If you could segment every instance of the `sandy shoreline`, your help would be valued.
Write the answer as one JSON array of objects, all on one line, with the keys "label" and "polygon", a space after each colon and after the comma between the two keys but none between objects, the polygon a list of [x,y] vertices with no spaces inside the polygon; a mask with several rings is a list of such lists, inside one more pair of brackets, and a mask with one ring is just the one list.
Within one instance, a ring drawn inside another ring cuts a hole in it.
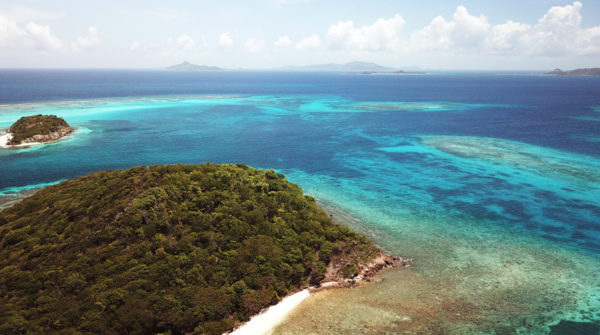
[{"label": "sandy shoreline", "polygon": [[[43,144],[45,144],[41,142],[33,142],[18,144],[12,145],[8,145],[8,143],[12,138],[14,136],[10,133],[3,131],[4,132],[0,132],[0,148],[26,147]],[[47,142],[45,143],[50,143],[51,142]]]},{"label": "sandy shoreline", "polygon": [[365,283],[370,282],[373,277],[379,274],[381,270],[396,267],[408,267],[413,259],[405,259],[401,257],[393,256],[389,256],[382,253],[375,257],[367,264],[363,267],[358,275],[353,278],[331,278],[335,280],[324,281],[318,286],[312,286],[291,294],[285,297],[278,303],[265,309],[258,314],[253,316],[250,320],[231,332],[225,334],[236,335],[263,335],[272,334],[277,327],[286,320],[287,316],[295,310],[305,300],[315,293],[326,289],[345,288],[350,288],[357,287]]},{"label": "sandy shoreline", "polygon": [[292,294],[282,299],[278,304],[271,306],[259,314],[255,315],[247,322],[233,331],[226,334],[235,335],[260,335],[271,334],[275,327],[282,323],[288,315],[306,299],[311,296],[310,288],[307,288]]},{"label": "sandy shoreline", "polygon": [[6,148],[10,147],[8,144],[8,140],[9,142],[12,138],[12,134],[9,133],[4,131],[0,131],[0,148]]},{"label": "sandy shoreline", "polygon": [[49,140],[44,142],[30,142],[12,145],[8,145],[8,142],[12,139],[13,135],[5,130],[0,132],[0,148],[8,149],[13,148],[22,148],[40,145],[45,144],[50,144],[55,142],[62,141],[72,136],[76,131],[77,133],[77,128],[71,127],[71,131],[65,135],[53,140]]}]

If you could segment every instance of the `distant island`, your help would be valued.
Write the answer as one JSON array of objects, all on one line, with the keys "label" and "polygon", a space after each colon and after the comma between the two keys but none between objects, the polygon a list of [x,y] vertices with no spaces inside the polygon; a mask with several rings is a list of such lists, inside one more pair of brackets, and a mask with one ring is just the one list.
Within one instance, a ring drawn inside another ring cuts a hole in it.
[{"label": "distant island", "polygon": [[289,71],[312,71],[335,72],[392,72],[398,70],[393,68],[379,65],[374,63],[355,61],[356,62],[352,62],[343,64],[332,63],[326,64],[318,64],[303,66],[288,66],[276,69],[278,70]]},{"label": "distant island", "polygon": [[52,142],[58,140],[67,135],[73,132],[74,128],[68,125],[65,120],[54,115],[40,115],[22,117],[9,128],[7,134],[0,138],[2,146],[12,146],[34,144]]},{"label": "distant island", "polygon": [[545,74],[560,76],[600,76],[600,68],[583,68],[566,71],[557,68],[550,72],[548,72]]},{"label": "distant island", "polygon": [[214,66],[198,65],[190,63],[186,61],[185,62],[167,67],[165,68],[166,70],[175,71],[218,71],[222,70],[221,68]]},{"label": "distant island", "polygon": [[425,72],[415,71],[407,71],[400,70],[396,71],[390,71],[386,72],[378,71],[366,71],[355,73],[357,72],[348,72],[348,74],[372,75],[393,75],[414,74],[426,74]]},{"label": "distant island", "polygon": [[314,198],[303,194],[300,187],[287,181],[283,175],[271,170],[257,170],[245,165],[208,164],[141,167],[124,170],[98,172],[47,187],[12,207],[0,210],[0,334],[80,333],[93,334],[221,334],[234,328],[266,307],[276,303],[289,293],[322,282],[343,282],[350,286],[359,278],[372,276],[383,267],[402,264],[403,259],[384,255],[368,238],[332,221],[329,215],[318,206]]}]

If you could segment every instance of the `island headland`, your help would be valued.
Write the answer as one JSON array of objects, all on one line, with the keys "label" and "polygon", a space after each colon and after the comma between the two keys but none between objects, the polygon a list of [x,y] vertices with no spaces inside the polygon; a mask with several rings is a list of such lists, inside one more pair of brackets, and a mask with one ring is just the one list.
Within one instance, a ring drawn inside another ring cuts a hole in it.
[{"label": "island headland", "polygon": [[403,258],[387,256],[366,237],[332,221],[329,215],[317,205],[314,198],[303,194],[300,187],[287,181],[283,175],[271,170],[256,170],[243,164],[208,164],[138,167],[126,170],[98,172],[47,187],[0,213],[0,333],[127,333],[220,334],[233,329],[266,307],[275,304],[288,294],[327,282],[350,286],[385,267],[408,264]]},{"label": "island headland", "polygon": [[560,76],[600,76],[600,68],[581,68],[572,70],[564,71],[560,69],[557,68],[550,72],[549,72],[545,74]]},{"label": "island headland", "polygon": [[7,130],[7,134],[3,135],[0,139],[0,145],[5,146],[10,146],[29,145],[53,142],[58,140],[72,133],[75,130],[63,119],[54,115],[40,115],[27,116],[22,117],[17,121]]}]

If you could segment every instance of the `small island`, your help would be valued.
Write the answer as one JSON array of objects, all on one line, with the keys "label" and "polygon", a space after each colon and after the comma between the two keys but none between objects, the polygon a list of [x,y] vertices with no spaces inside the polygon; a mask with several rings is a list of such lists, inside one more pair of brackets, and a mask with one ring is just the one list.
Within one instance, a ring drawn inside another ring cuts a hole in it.
[{"label": "small island", "polygon": [[399,70],[395,71],[366,71],[355,73],[349,72],[346,74],[351,74],[370,75],[421,75],[426,74],[425,72],[415,71],[410,71]]},{"label": "small island", "polygon": [[166,70],[175,71],[221,71],[222,69],[218,67],[214,66],[210,66],[193,64],[189,62],[185,61],[185,62],[167,67],[165,68]]},{"label": "small island", "polygon": [[332,221],[329,215],[318,206],[314,198],[303,194],[300,187],[287,181],[283,175],[271,170],[257,170],[245,165],[215,164],[208,163],[203,165],[183,165],[140,167],[124,170],[98,172],[47,187],[12,207],[0,211],[0,334],[78,333],[93,334],[221,334],[234,328],[268,306],[277,303],[288,294],[323,283],[337,282],[342,286],[352,285],[361,278],[368,278],[384,267],[405,264],[402,258],[387,256],[366,237]]},{"label": "small island", "polygon": [[3,146],[14,146],[38,144],[52,142],[56,141],[73,132],[74,130],[65,120],[54,115],[43,115],[28,116],[22,117],[9,128],[6,135],[1,137],[2,143],[0,143]]},{"label": "small island", "polygon": [[600,76],[600,68],[583,68],[566,71],[557,68],[550,72],[546,73],[546,74],[550,75],[563,76]]},{"label": "small island", "polygon": [[375,63],[358,61],[351,62],[342,64],[337,63],[319,64],[315,64],[303,66],[285,66],[276,70],[289,71],[297,71],[330,72],[353,73],[353,74],[361,72],[392,72],[397,70],[390,67],[380,65]]}]

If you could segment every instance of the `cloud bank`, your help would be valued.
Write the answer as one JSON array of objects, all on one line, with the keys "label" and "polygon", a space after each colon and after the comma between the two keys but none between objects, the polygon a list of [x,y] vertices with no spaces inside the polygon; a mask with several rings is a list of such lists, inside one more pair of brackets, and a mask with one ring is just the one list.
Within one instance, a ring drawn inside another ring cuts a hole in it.
[{"label": "cloud bank", "polygon": [[367,51],[396,50],[400,48],[403,40],[401,36],[402,31],[405,21],[400,15],[396,15],[389,19],[385,19],[381,18],[371,25],[363,26],[359,28],[355,28],[353,21],[349,21],[339,22],[330,26],[327,33],[327,37],[331,48],[336,49],[342,49],[358,51]]},{"label": "cloud bank", "polygon": [[30,22],[24,25],[20,25],[6,17],[0,16],[0,50],[11,51],[29,50],[36,51],[47,51],[60,50],[64,44],[59,38],[52,34],[50,26]]},{"label": "cloud bank", "polygon": [[442,16],[437,16],[425,27],[409,34],[403,32],[404,19],[400,14],[388,19],[381,18],[372,24],[357,28],[352,21],[339,22],[330,26],[327,33],[330,48],[351,51],[365,51],[422,52],[440,52],[460,54],[474,53],[528,55],[560,56],[570,54],[581,55],[600,54],[600,26],[585,28],[581,27],[582,18],[581,13],[582,3],[577,1],[570,5],[553,7],[533,25],[510,21],[492,26],[485,15],[471,15],[464,6],[458,6],[451,19],[447,19]]}]

